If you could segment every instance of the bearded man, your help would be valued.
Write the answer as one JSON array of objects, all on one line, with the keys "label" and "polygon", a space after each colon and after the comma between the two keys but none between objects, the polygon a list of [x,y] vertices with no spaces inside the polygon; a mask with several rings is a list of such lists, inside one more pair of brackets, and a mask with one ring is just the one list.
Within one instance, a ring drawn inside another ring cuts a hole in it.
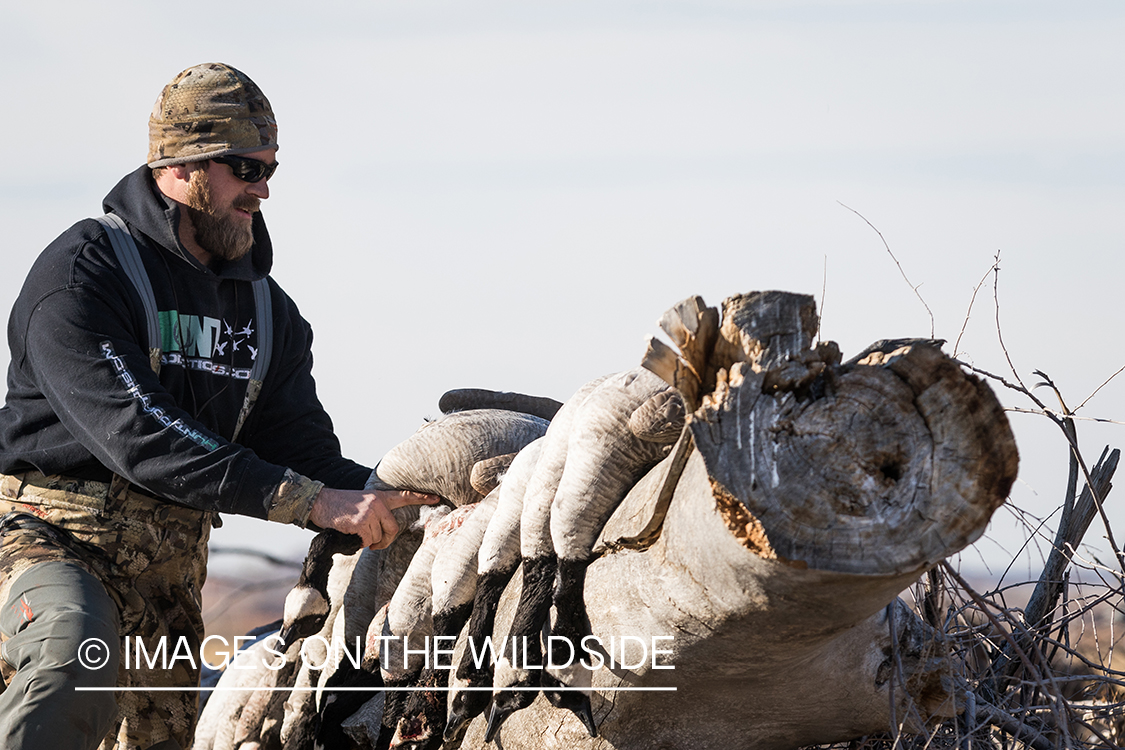
[{"label": "bearded man", "polygon": [[[204,635],[200,604],[209,531],[222,512],[358,534],[367,546],[385,548],[398,532],[391,508],[437,500],[418,493],[363,491],[372,469],[344,458],[311,378],[311,329],[287,294],[269,277],[273,248],[259,209],[277,165],[277,127],[269,101],[244,73],[215,62],[185,69],[163,90],[151,115],[147,164],[128,175],[105,198],[103,219],[79,221],[46,248],[31,270],[10,316],[8,393],[0,418],[0,730],[6,748],[190,748],[198,696],[192,691],[149,691],[145,688],[191,688],[198,684],[198,649]],[[153,669],[124,657],[121,640],[141,638],[147,651],[182,649],[194,657]]]}]

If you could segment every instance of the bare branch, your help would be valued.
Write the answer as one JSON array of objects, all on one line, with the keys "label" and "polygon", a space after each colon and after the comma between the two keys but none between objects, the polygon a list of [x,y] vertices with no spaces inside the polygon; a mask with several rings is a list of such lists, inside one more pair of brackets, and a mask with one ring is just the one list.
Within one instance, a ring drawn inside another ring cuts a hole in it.
[{"label": "bare branch", "polygon": [[933,313],[918,291],[921,284],[916,286],[911,283],[901,265],[891,250],[887,242],[882,234],[869,220],[856,210],[839,201],[836,201],[843,207],[854,213],[858,216],[873,229],[880,238],[883,243],[886,250],[898,268],[903,278],[914,292],[926,310],[930,318],[931,324],[931,331],[930,338],[936,338],[935,333],[936,328]]},{"label": "bare branch", "polygon": [[[1050,417],[1054,419],[1061,419],[1062,416],[1051,410],[1046,410],[1030,409],[1018,407],[1004,407],[1004,411],[1014,413],[1020,413],[1037,415]],[[1069,418],[1076,421],[1084,421],[1120,425],[1125,425],[1125,421],[1114,420],[1103,418],[1070,416]]]},{"label": "bare branch", "polygon": [[[1073,410],[1076,412],[1082,408],[1103,388],[1125,370],[1125,364],[1120,369],[1115,372],[1100,385],[1084,400]],[[1105,420],[1097,420],[1100,421],[1107,421]]]},{"label": "bare branch", "polygon": [[994,295],[995,313],[996,331],[1001,348],[1008,363],[1013,375],[1019,384],[1024,387],[1025,392],[1029,394],[1012,361],[1003,339],[1000,321],[1000,304],[998,298],[998,289],[999,267],[995,265],[994,270]]},{"label": "bare branch", "polygon": [[1049,409],[1029,390],[1021,382],[1017,385],[1010,382],[1001,376],[996,375],[990,372],[974,366],[962,360],[954,358],[955,362],[975,373],[996,381],[1008,388],[1016,391],[1026,396],[1038,406],[1041,413],[1056,422],[1061,423],[1062,419],[1056,416],[1053,411]]},{"label": "bare branch", "polygon": [[825,254],[824,259],[822,283],[822,293],[818,311],[820,323],[817,328],[816,336],[814,340],[814,345],[821,340],[821,333],[823,329],[824,312],[826,295],[827,271],[827,254]]},{"label": "bare branch", "polygon": [[988,722],[1036,750],[1054,750],[1056,745],[1037,731],[1031,728],[1011,715],[988,703],[981,701],[978,697],[977,702],[977,717],[982,717]]},{"label": "bare branch", "polygon": [[998,269],[1000,260],[1000,251],[998,250],[994,258],[994,262],[986,272],[978,284],[974,287],[971,299],[966,314],[961,330],[955,342],[954,348],[952,356],[956,358],[959,348],[959,343],[966,330],[977,294],[991,273]]},{"label": "bare branch", "polygon": [[1117,467],[1120,454],[1116,449],[1111,454],[1108,445],[1094,468],[1093,475],[1096,489],[1088,485],[1074,504],[1073,495],[1067,498],[1072,504],[1072,513],[1063,513],[1051,553],[1025,611],[1027,623],[1032,627],[1039,627],[1048,624],[1047,618],[1061,593],[1063,574],[1072,559],[1074,551],[1081,542],[1094,516],[1093,493],[1105,497],[1109,490],[1111,481]]}]

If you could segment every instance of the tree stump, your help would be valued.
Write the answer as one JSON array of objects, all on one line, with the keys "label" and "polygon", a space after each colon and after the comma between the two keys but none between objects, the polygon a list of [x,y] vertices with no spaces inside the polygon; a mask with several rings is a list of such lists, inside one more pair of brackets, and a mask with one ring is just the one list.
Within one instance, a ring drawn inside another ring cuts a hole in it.
[{"label": "tree stump", "polygon": [[[677,449],[634,488],[601,535],[601,556],[589,569],[584,593],[593,633],[625,663],[593,673],[593,704],[600,735],[591,739],[573,714],[551,707],[543,698],[509,718],[498,737],[502,748],[781,748],[840,741],[902,725],[920,730],[927,720],[958,713],[957,665],[948,662],[926,625],[895,597],[922,573],[979,538],[1016,477],[1018,455],[1006,418],[991,389],[940,353],[940,342],[920,340],[880,342],[844,364],[835,343],[811,344],[818,324],[812,297],[766,291],[729,298],[720,314],[696,296],[677,305],[660,321],[680,353],[653,339],[643,363],[681,391],[689,411],[688,425]],[[501,605],[496,635],[503,635],[519,592],[514,581]],[[463,747],[482,746],[484,723],[479,717],[470,728]],[[609,688],[675,688],[675,692],[609,692]],[[653,659],[653,646],[668,652]]]}]

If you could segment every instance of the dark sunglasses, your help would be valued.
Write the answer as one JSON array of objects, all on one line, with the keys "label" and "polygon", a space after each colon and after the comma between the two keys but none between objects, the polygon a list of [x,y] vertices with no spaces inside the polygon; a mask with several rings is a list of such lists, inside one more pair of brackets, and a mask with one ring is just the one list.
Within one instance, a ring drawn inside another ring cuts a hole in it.
[{"label": "dark sunglasses", "polygon": [[235,177],[245,182],[252,183],[257,183],[263,180],[268,180],[274,173],[278,165],[277,161],[270,165],[260,160],[237,156],[212,157],[211,161],[223,164],[230,167]]}]

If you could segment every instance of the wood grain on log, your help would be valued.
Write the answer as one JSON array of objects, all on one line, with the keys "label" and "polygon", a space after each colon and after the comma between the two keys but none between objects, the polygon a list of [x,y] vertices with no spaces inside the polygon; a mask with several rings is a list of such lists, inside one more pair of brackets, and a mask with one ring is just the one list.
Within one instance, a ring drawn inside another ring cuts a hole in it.
[{"label": "wood grain on log", "polygon": [[1017,456],[1003,413],[988,389],[971,375],[964,374],[934,347],[919,344],[846,368],[825,370],[801,392],[800,385],[765,388],[770,374],[749,372],[741,365],[734,368],[729,391],[718,405],[697,412],[691,427],[712,479],[766,527],[771,548],[783,559],[818,569],[877,575],[918,573],[977,539],[991,515],[1005,499],[1015,475]]}]

